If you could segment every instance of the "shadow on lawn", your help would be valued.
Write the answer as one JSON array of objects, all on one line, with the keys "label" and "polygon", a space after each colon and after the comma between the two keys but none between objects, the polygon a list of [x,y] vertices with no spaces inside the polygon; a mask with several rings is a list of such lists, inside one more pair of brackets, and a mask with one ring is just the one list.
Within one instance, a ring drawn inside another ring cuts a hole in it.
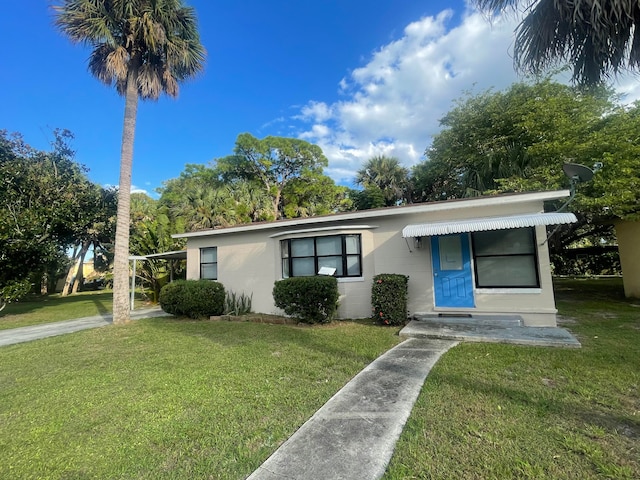
[{"label": "shadow on lawn", "polygon": [[75,294],[63,297],[58,294],[52,295],[31,295],[19,302],[9,304],[2,313],[6,315],[18,315],[33,312],[43,308],[55,305],[56,308],[63,308],[65,304],[70,306],[83,302],[85,303],[90,302],[94,303],[101,314],[105,313],[109,313],[108,305],[112,303],[112,291],[107,292],[96,292]]},{"label": "shadow on lawn", "polygon": [[624,297],[624,289],[621,277],[612,277],[598,278],[594,277],[576,278],[565,278],[553,277],[553,283],[555,296],[557,300],[573,301],[602,301],[632,303],[640,303],[640,300],[629,299]]},{"label": "shadow on lawn", "polygon": [[[356,348],[350,348],[348,341],[342,342],[340,338],[345,336],[345,330],[341,327],[346,326],[347,322],[335,322],[325,325],[276,325],[264,323],[218,321],[179,319],[175,317],[163,317],[154,319],[151,323],[156,329],[167,332],[172,335],[180,335],[205,338],[215,344],[227,347],[249,345],[254,342],[272,342],[275,348],[282,348],[283,344],[296,344],[305,348],[338,358],[346,358],[358,360],[364,360],[368,363],[375,360],[358,352]],[[383,326],[378,328],[383,328],[389,332],[389,337],[397,337],[399,328]],[[353,323],[368,325],[373,329],[379,326],[364,320]],[[335,330],[336,334],[321,335],[323,330]],[[387,346],[392,348],[396,344]]]}]

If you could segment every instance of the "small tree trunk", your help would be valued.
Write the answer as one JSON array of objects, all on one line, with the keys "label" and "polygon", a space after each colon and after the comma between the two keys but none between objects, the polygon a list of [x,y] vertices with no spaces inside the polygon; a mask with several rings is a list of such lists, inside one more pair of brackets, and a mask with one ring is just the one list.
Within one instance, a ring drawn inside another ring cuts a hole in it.
[{"label": "small tree trunk", "polygon": [[91,244],[91,242],[85,242],[82,246],[81,250],[79,254],[78,267],[75,281],[73,285],[72,292],[74,294],[78,292],[80,285],[83,285],[84,281],[84,273],[83,268],[86,255]]},{"label": "small tree trunk", "polygon": [[76,275],[77,269],[77,260],[78,250],[79,246],[75,246],[72,258],[74,261],[69,268],[61,296],[65,296],[69,295],[73,280],[74,276]]},{"label": "small tree trunk", "polygon": [[40,281],[40,295],[44,295],[48,294],[49,276],[47,272],[45,272],[41,278]]},{"label": "small tree trunk", "polygon": [[281,197],[282,190],[279,187],[273,202],[275,220],[279,220],[281,217],[279,206]]}]

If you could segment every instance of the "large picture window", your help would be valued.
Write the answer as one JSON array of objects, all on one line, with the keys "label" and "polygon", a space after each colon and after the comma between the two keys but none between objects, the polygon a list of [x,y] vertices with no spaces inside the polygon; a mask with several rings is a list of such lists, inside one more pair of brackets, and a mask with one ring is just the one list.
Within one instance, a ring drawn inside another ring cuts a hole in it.
[{"label": "large picture window", "polygon": [[217,261],[217,247],[210,247],[206,248],[200,248],[200,278],[202,279],[217,280],[218,276]]},{"label": "large picture window", "polygon": [[537,265],[535,231],[531,228],[519,228],[519,229],[476,232],[472,233],[476,283],[477,288],[536,288],[540,286]]},{"label": "large picture window", "polygon": [[358,277],[362,276],[361,259],[361,239],[359,234],[351,234],[347,235],[340,235],[281,240],[282,278],[316,275],[322,267],[335,269],[335,277]]}]

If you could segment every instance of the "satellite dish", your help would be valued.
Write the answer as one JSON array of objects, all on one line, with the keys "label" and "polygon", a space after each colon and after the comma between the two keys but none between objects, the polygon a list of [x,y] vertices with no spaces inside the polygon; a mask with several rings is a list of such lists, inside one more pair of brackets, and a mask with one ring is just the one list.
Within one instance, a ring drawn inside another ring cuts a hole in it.
[{"label": "satellite dish", "polygon": [[580,164],[570,163],[565,163],[563,166],[563,170],[566,176],[570,179],[572,183],[577,183],[590,181],[593,177],[594,173],[590,168]]},{"label": "satellite dish", "polygon": [[[569,199],[555,212],[561,212],[572,202],[575,197],[577,183],[587,182],[593,179],[594,173],[600,170],[603,166],[602,162],[596,162],[593,167],[593,170],[590,168],[580,164],[570,163],[564,163],[562,168],[565,174],[570,180],[570,192]],[[559,223],[554,230],[548,235],[546,239],[541,245],[544,245],[555,232],[561,227]]]}]

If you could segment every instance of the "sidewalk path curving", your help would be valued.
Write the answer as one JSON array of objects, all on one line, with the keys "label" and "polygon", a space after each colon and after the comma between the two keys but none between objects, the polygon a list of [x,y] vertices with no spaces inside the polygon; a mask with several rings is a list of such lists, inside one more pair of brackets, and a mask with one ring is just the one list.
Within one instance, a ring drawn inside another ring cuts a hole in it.
[{"label": "sidewalk path curving", "polygon": [[318,411],[251,475],[247,480],[282,480],[286,479],[341,480],[372,480],[382,477],[392,456],[395,445],[429,372],[441,355],[459,342],[446,340],[412,338],[405,341],[387,352],[370,364],[357,375]]},{"label": "sidewalk path curving", "polygon": [[[64,334],[71,333],[87,329],[96,328],[112,324],[112,314],[105,314],[88,317],[37,325],[4,330],[0,330],[0,346],[11,345]],[[169,315],[157,307],[135,310],[131,312],[131,319],[136,320],[142,318],[160,317]]]}]

